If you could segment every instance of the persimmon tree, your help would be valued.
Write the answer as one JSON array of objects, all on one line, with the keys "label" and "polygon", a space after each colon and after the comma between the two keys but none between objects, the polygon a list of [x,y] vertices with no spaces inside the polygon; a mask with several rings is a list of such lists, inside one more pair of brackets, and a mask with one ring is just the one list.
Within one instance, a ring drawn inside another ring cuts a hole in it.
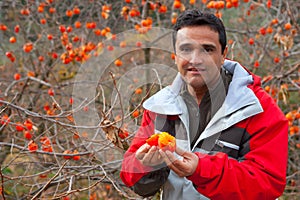
[{"label": "persimmon tree", "polygon": [[124,198],[135,199],[139,197],[125,187],[119,179],[119,172],[122,156],[139,124],[142,111],[141,105],[144,100],[165,85],[170,84],[176,73],[171,37],[171,29],[178,15],[185,9],[196,7],[213,13],[223,20],[228,34],[228,58],[238,61],[249,69],[262,77],[262,86],[271,95],[281,108],[289,122],[289,163],[287,173],[287,185],[283,198],[289,198],[300,194],[300,167],[299,96],[300,90],[299,63],[299,14],[300,2],[293,0],[228,0],[224,1],[192,0],[157,1],[135,0],[109,1],[87,0],[60,1],[56,0],[31,0],[23,1],[5,0],[0,3],[0,72],[0,142],[1,184],[0,191],[2,198],[35,199],[33,198],[74,199],[88,198],[93,199],[107,198],[120,199]]}]

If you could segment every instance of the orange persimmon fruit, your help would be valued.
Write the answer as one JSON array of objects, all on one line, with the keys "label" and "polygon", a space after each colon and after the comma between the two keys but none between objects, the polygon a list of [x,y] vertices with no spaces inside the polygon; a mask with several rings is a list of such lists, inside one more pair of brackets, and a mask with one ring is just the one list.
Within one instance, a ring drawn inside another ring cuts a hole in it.
[{"label": "orange persimmon fruit", "polygon": [[150,145],[151,146],[158,146],[158,144],[159,134],[158,133],[151,135],[146,141],[146,143]]},{"label": "orange persimmon fruit", "polygon": [[157,146],[164,151],[168,150],[172,152],[174,152],[176,147],[176,141],[175,137],[171,135],[167,132],[163,132],[159,133],[156,133],[149,137],[145,142],[151,146]]}]

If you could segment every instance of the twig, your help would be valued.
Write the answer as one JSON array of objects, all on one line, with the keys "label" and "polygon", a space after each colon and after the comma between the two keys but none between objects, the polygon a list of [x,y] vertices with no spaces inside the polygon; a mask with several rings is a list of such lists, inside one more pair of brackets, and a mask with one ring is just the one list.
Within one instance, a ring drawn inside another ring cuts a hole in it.
[{"label": "twig", "polygon": [[120,101],[121,118],[121,122],[120,126],[121,128],[124,122],[122,121],[124,120],[123,117],[124,117],[123,106],[121,99],[121,95],[117,87],[116,80],[115,80],[113,75],[111,71],[110,74],[113,81],[114,86],[117,92],[118,97]]},{"label": "twig", "polygon": [[2,172],[2,167],[0,167],[0,171],[1,183],[1,195],[3,200],[5,200],[4,189],[4,182],[3,177],[4,179]]},{"label": "twig", "polygon": [[101,182],[103,182],[101,181],[105,178],[102,178],[102,179],[96,182],[88,187],[80,189],[77,189],[69,191],[66,193],[59,194],[55,196],[52,198],[50,199],[58,199],[62,197],[66,196],[75,192],[81,192],[89,189],[95,186]]},{"label": "twig", "polygon": [[107,174],[103,167],[100,165],[100,167],[102,170],[106,178],[111,182],[115,189],[127,199],[135,199],[137,198],[132,198],[127,195],[126,193],[119,189],[115,183]]},{"label": "twig", "polygon": [[54,176],[43,186],[41,190],[36,193],[31,199],[32,200],[36,199],[47,187],[59,174],[67,163],[68,161],[69,160],[65,161]]},{"label": "twig", "polygon": [[43,115],[39,113],[33,112],[20,106],[16,105],[6,101],[2,100],[0,100],[0,103],[6,104],[8,106],[16,109],[23,112],[27,115],[37,118],[41,118],[48,121],[64,126],[75,128],[90,129],[97,129],[100,127],[98,126],[89,126],[73,125],[69,124],[56,120],[58,118],[64,118],[71,114],[69,113],[68,112],[65,116],[61,115]]},{"label": "twig", "polygon": [[[81,155],[79,156],[91,154],[91,152],[87,151],[86,152],[82,152],[75,154],[68,154],[53,152],[48,152],[40,150],[38,150],[34,152],[31,153],[36,153],[49,155],[64,156],[70,156]],[[10,146],[12,148],[16,148],[21,150],[25,150],[26,148],[26,147],[11,143],[1,142],[0,141],[0,146]],[[24,152],[26,153],[30,152],[29,150],[27,151]]]},{"label": "twig", "polygon": [[287,76],[297,70],[300,66],[300,62],[296,64],[286,72],[283,74],[275,76],[274,78],[279,79],[283,78]]}]

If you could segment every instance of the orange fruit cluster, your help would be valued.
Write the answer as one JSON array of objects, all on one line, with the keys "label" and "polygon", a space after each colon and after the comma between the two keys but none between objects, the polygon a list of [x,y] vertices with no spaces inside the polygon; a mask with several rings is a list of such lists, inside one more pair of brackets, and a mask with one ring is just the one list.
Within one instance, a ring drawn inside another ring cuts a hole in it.
[{"label": "orange fruit cluster", "polygon": [[156,133],[150,136],[145,142],[151,146],[157,146],[161,149],[165,151],[168,150],[172,152],[174,152],[176,148],[176,138],[168,133],[169,132],[162,132],[160,133]]}]

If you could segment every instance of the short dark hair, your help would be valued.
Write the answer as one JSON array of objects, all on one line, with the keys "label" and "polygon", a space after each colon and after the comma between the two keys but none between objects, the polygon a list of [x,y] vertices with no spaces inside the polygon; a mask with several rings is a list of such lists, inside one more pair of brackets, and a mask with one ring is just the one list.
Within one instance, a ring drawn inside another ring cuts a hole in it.
[{"label": "short dark hair", "polygon": [[177,31],[184,27],[193,26],[198,26],[207,25],[213,30],[219,33],[219,41],[221,45],[221,54],[222,52],[223,54],[227,44],[226,33],[224,25],[222,21],[217,17],[213,14],[204,12],[202,12],[198,9],[188,9],[190,10],[186,10],[178,16],[177,20],[173,28],[174,32],[173,33],[173,46],[175,51],[175,45],[176,41]]}]

